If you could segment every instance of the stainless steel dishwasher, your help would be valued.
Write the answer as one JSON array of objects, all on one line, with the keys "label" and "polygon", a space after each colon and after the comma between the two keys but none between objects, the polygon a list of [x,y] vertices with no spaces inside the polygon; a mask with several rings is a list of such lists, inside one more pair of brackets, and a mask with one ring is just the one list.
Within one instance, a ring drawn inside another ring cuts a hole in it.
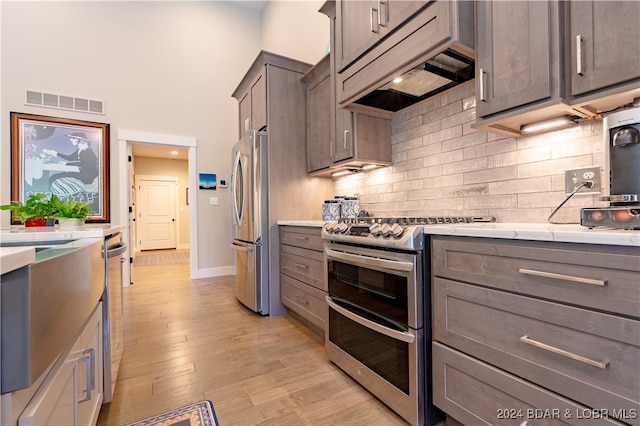
[{"label": "stainless steel dishwasher", "polygon": [[122,236],[119,232],[105,237],[103,252],[103,257],[105,261],[105,277],[104,288],[102,297],[103,307],[103,347],[104,377],[104,404],[112,400],[123,350],[123,287],[122,270],[124,259],[123,254],[127,251],[127,246],[122,240]]}]

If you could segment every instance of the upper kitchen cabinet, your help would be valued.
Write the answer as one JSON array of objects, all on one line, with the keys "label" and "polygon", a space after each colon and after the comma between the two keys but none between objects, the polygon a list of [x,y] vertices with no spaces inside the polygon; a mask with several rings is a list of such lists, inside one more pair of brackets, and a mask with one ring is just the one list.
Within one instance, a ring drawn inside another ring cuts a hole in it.
[{"label": "upper kitchen cabinet", "polygon": [[568,3],[567,26],[569,31],[567,44],[571,46],[570,59],[570,93],[572,97],[579,97],[635,81],[636,88],[640,79],[640,1],[572,1]]},{"label": "upper kitchen cabinet", "polygon": [[332,45],[335,60],[336,99],[339,107],[389,118],[394,113],[474,77],[474,1],[391,1],[367,2],[336,0],[335,39]]},{"label": "upper kitchen cabinet", "polygon": [[337,11],[339,25],[336,29],[338,35],[337,39],[340,43],[340,56],[337,60],[337,67],[340,71],[364,53],[382,38],[393,31],[429,2],[427,1],[369,0],[371,1],[339,1],[339,7]]},{"label": "upper kitchen cabinet", "polygon": [[476,122],[473,127],[487,131],[517,137],[525,133],[524,126],[565,116],[573,119],[598,117],[602,113],[632,102],[640,93],[640,27],[637,23],[640,12],[640,2],[565,1],[532,1],[517,2],[491,1],[477,2]]},{"label": "upper kitchen cabinet", "polygon": [[250,86],[239,100],[240,120],[239,137],[241,138],[243,133],[253,130],[259,130],[267,125],[267,106],[265,78],[262,73],[256,76],[254,81],[250,82]]},{"label": "upper kitchen cabinet", "polygon": [[300,94],[293,92],[304,90],[299,81],[293,84],[281,75],[301,75],[307,72],[311,67],[310,65],[293,59],[268,52],[262,50],[232,95],[239,103],[239,137],[241,138],[245,132],[249,132],[253,130],[260,130],[266,127],[271,118],[268,115],[269,103],[273,104],[288,98],[295,99]]},{"label": "upper kitchen cabinet", "polygon": [[560,32],[560,12],[558,2],[538,1],[534,0],[514,2],[496,1],[482,1],[477,3],[477,18],[478,22],[476,66],[476,117],[485,117],[514,108],[535,103],[536,108],[560,102],[559,80],[561,76],[561,59],[559,50]]},{"label": "upper kitchen cabinet", "polygon": [[330,168],[333,161],[332,156],[332,145],[334,138],[331,125],[334,108],[331,103],[331,99],[330,56],[328,54],[303,77],[303,81],[306,85],[307,106],[307,117],[306,121],[307,131],[307,169],[309,173]]},{"label": "upper kitchen cabinet", "polygon": [[[329,135],[315,124],[308,124],[308,130],[315,126],[319,139],[314,135],[308,135],[307,154],[315,157],[309,161],[315,166],[309,168],[310,173],[316,175],[328,175],[338,172],[355,172],[371,167],[391,165],[391,117],[387,114],[373,114],[349,111],[338,106],[336,92],[337,58],[341,54],[337,39],[336,20],[336,1],[327,1],[320,10],[330,18],[330,43],[334,50],[316,66],[322,69],[321,76],[329,76],[329,84],[324,80],[316,87],[319,95],[308,94],[308,111],[315,111],[326,120],[325,112],[330,116],[330,130]],[[321,110],[327,107],[326,98],[330,100],[327,112]]]}]

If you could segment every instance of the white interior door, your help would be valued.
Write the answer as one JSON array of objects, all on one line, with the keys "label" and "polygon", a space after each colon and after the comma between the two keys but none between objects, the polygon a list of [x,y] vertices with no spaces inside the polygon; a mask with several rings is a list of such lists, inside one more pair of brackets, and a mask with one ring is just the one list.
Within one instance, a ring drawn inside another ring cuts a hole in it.
[{"label": "white interior door", "polygon": [[176,194],[179,180],[175,177],[149,176],[136,176],[136,205],[138,246],[140,250],[148,250],[176,248],[176,227],[177,209]]}]

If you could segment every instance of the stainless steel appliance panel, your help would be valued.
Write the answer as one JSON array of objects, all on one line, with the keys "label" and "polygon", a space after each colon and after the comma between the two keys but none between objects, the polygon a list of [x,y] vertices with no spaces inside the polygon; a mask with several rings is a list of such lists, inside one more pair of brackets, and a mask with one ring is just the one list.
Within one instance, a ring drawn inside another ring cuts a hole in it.
[{"label": "stainless steel appliance panel", "polygon": [[104,374],[104,404],[112,400],[122,355],[124,342],[123,333],[123,264],[124,260],[123,255],[128,249],[119,232],[105,238],[103,250],[103,256],[105,263],[105,280],[102,298],[103,304],[103,352]]},{"label": "stainless steel appliance panel", "polygon": [[234,285],[234,293],[237,299],[253,311],[265,315],[269,314],[268,293],[268,228],[268,196],[267,185],[268,181],[266,152],[267,136],[266,131],[253,131],[234,146],[233,151],[232,201],[234,222],[234,240],[231,247],[236,251],[236,279]]},{"label": "stainless steel appliance panel", "polygon": [[413,425],[423,425],[425,420],[425,356],[423,313],[422,251],[401,252],[333,243],[325,243],[328,315],[328,324],[325,335],[325,346],[328,358]]}]

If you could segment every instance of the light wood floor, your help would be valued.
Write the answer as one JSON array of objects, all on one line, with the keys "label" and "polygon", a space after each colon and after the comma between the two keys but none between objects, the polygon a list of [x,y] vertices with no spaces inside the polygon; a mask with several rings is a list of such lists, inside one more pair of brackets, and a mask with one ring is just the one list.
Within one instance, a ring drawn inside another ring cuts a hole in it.
[{"label": "light wood floor", "polygon": [[253,314],[238,303],[232,295],[231,276],[198,280],[189,280],[189,265],[175,264],[163,266],[135,267],[136,284],[125,289],[125,349],[113,401],[103,406],[97,425],[122,425],[205,399],[212,401],[221,426],[276,425],[404,425],[404,421],[326,359],[322,339],[289,316],[270,318]]}]

